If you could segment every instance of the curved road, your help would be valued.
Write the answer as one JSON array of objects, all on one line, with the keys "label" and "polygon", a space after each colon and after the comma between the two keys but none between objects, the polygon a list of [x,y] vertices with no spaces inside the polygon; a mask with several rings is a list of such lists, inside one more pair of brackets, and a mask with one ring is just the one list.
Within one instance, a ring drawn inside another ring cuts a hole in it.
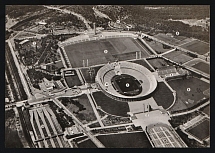
[{"label": "curved road", "polygon": [[84,22],[89,32],[90,31],[93,29],[89,26],[89,25],[87,20],[80,14],[64,9],[61,9],[56,7],[50,6],[45,6],[45,5],[43,6],[49,9],[52,9],[60,11],[60,12],[74,15]]}]

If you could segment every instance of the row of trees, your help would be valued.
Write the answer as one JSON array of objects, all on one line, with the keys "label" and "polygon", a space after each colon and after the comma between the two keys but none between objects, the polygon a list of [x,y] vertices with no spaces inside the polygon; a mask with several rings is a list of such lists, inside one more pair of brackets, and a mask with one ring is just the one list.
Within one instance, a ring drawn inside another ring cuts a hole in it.
[{"label": "row of trees", "polygon": [[11,18],[17,18],[24,15],[34,12],[40,11],[45,8],[41,5],[6,5],[6,14]]}]

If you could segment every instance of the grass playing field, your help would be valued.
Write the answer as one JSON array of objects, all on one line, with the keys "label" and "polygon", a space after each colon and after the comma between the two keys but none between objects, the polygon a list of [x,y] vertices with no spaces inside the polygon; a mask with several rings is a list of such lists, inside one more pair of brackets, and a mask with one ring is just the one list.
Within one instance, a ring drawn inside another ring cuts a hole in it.
[{"label": "grass playing field", "polygon": [[154,72],[154,70],[143,60],[135,60],[133,61],[129,61],[140,65],[141,65],[145,67],[152,72]]},{"label": "grass playing field", "polygon": [[102,109],[106,112],[113,115],[127,117],[127,112],[129,112],[129,107],[127,102],[123,102],[117,101],[111,98],[110,98],[104,94],[104,93],[100,91],[101,92],[95,92],[94,91],[93,96],[98,106],[102,107],[100,108]]},{"label": "grass playing field", "polygon": [[210,121],[207,119],[204,120],[204,121],[200,123],[201,124],[195,123],[199,125],[197,125],[187,131],[189,133],[197,138],[202,141],[203,140],[209,137],[210,135],[210,129],[209,131],[210,125]]},{"label": "grass playing field", "polygon": [[170,90],[166,85],[165,83],[161,82],[159,82],[156,89],[155,90],[152,94],[152,96],[155,100],[156,102],[159,106],[163,106],[164,109],[166,109],[170,107],[173,102],[174,97],[173,96],[172,92]]},{"label": "grass playing field", "polygon": [[210,74],[210,65],[204,62],[200,62],[192,66],[193,67],[205,73]]},{"label": "grass playing field", "polygon": [[137,80],[132,76],[125,74],[123,74],[119,76],[114,76],[111,81],[114,87],[118,90],[120,94],[128,96],[135,95],[137,95],[141,93],[142,92],[142,88],[141,85],[138,80]]},{"label": "grass playing field", "polygon": [[[193,77],[186,79],[182,79],[172,80],[168,81],[168,83],[176,92],[176,97],[177,97],[175,105],[170,109],[171,111],[180,110],[186,109],[191,107],[197,104],[199,100],[204,99],[202,98],[206,97],[203,93],[203,91],[207,90],[210,86],[209,84],[197,78]],[[189,103],[186,103],[187,102]]]},{"label": "grass playing field", "polygon": [[145,41],[149,46],[159,54],[162,53],[166,52],[167,51],[172,49],[167,49],[163,48],[163,44],[155,41],[152,41],[148,42],[150,41]]},{"label": "grass playing field", "polygon": [[79,143],[77,144],[78,148],[97,148],[97,146],[89,139],[81,143]]},{"label": "grass playing field", "polygon": [[178,63],[182,64],[193,59],[193,58],[186,54],[182,51],[173,51],[169,53],[164,55],[164,57],[168,58],[169,59]]},{"label": "grass playing field", "polygon": [[210,105],[207,106],[201,110],[204,112],[204,113],[210,116]]},{"label": "grass playing field", "polygon": [[172,64],[168,62],[161,58],[156,58],[154,59],[149,59],[147,60],[150,64],[152,66],[156,69],[166,66],[169,66],[167,65],[171,66]]},{"label": "grass playing field", "polygon": [[210,48],[209,44],[196,40],[192,41],[188,43],[181,46],[183,48],[184,48],[193,52],[195,52],[201,55],[205,54],[210,51]]},{"label": "grass playing field", "polygon": [[[86,67],[87,59],[88,59],[89,66],[108,63],[108,61],[114,61],[117,59],[121,60],[125,60],[134,59],[136,56],[136,52],[138,52],[142,51],[142,57],[147,57],[149,54],[145,52],[143,48],[139,45],[141,44],[136,42],[138,41],[134,39],[129,37],[124,37],[120,38],[113,38],[89,41],[87,42],[83,42],[66,46],[64,47],[68,57],[71,63],[72,67],[82,67],[83,65],[83,59]],[[108,50],[105,54],[104,50]]]},{"label": "grass playing field", "polygon": [[95,78],[98,71],[102,66],[95,66],[97,67],[92,67],[92,68],[90,71],[89,68],[82,68],[80,69],[82,74],[83,74],[84,78],[87,83],[95,83]]},{"label": "grass playing field", "polygon": [[160,33],[156,35],[153,36],[156,37],[158,39],[159,39],[170,44],[175,45],[180,45],[187,42],[191,41],[191,39],[189,38],[176,36],[172,37],[162,33]]},{"label": "grass playing field", "polygon": [[104,135],[96,137],[102,142],[107,148],[151,148],[151,145],[145,133],[143,132],[138,132],[136,133],[128,133],[122,134]]},{"label": "grass playing field", "polygon": [[75,70],[75,74],[72,76],[73,75],[67,76],[65,76],[65,80],[68,86],[71,88],[75,86],[80,86],[81,84],[81,83],[76,71]]}]

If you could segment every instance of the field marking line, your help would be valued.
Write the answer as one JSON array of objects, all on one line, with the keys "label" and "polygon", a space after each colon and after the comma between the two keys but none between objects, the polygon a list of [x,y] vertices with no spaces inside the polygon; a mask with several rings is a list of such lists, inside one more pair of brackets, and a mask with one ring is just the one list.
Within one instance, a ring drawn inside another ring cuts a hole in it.
[{"label": "field marking line", "polygon": [[[174,48],[172,49],[167,51],[159,55],[162,56],[171,52],[175,51],[176,48]],[[177,55],[176,54],[176,56],[177,56]]]},{"label": "field marking line", "polygon": [[179,45],[176,46],[179,47],[191,42],[196,41],[192,39],[192,40],[189,41]]},{"label": "field marking line", "polygon": [[[210,43],[197,39],[193,39],[199,41],[206,44],[210,45]],[[210,47],[210,46],[209,45],[209,47]]]}]

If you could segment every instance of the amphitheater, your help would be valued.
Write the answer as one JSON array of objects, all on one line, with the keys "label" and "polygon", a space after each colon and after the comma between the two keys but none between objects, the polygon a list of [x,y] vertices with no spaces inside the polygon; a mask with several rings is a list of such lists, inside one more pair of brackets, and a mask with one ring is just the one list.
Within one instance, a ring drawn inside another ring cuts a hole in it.
[{"label": "amphitheater", "polygon": [[157,85],[157,83],[156,79],[152,73],[146,68],[138,64],[133,63],[125,61],[121,61],[119,62],[115,62],[107,64],[98,70],[95,80],[99,85],[100,89],[108,96],[114,99],[121,101],[128,101],[126,102],[132,101],[141,100],[145,97],[150,94],[156,89]]}]

